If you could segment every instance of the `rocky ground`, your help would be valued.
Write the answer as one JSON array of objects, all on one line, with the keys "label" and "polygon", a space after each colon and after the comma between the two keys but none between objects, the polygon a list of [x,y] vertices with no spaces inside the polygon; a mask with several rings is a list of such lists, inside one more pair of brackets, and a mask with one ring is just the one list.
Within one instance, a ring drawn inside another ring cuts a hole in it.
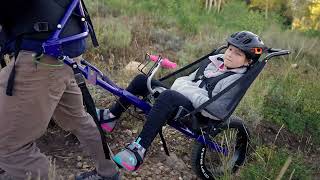
[{"label": "rocky ground", "polygon": [[[165,128],[164,133],[171,153],[169,157],[165,155],[165,153],[163,149],[159,138],[157,138],[150,149],[143,165],[139,170],[133,173],[122,171],[123,175],[122,179],[169,179],[198,179],[191,170],[190,161],[190,152],[192,141],[182,136],[178,132],[171,128]],[[72,179],[73,175],[92,169],[92,163],[87,155],[83,152],[77,139],[71,134],[62,130],[58,126],[54,126],[49,128],[49,129],[45,136],[38,140],[38,145],[44,153],[54,158],[56,166],[57,172],[61,177],[59,179]],[[123,122],[119,123],[116,130],[111,135],[107,135],[112,151],[117,152],[128,143],[131,142],[140,130],[140,128],[131,128],[133,123],[143,125],[141,121],[138,122],[128,121],[126,117]]]},{"label": "rocky ground", "polygon": [[[182,179],[187,180],[198,179],[191,168],[190,161],[191,148],[193,143],[192,139],[188,139],[181,134],[170,127],[165,127],[164,132],[171,155],[170,157],[166,156],[159,138],[156,139],[149,151],[144,163],[140,169],[133,173],[122,171],[123,176],[122,179],[131,179],[140,180],[144,179],[153,180],[157,179],[166,180]],[[60,128],[54,125],[49,128],[47,133],[42,138],[38,140],[38,144],[42,151],[49,156],[53,157],[55,161],[57,173],[61,179],[72,179],[74,175],[92,169],[92,163],[89,157],[82,151],[78,141],[73,135],[60,129]],[[142,126],[143,121],[127,116],[118,123],[116,130],[107,136],[110,143],[110,146],[113,152],[117,152],[129,142],[130,142],[136,137]],[[319,162],[319,157],[316,155],[320,153],[320,148],[318,148],[301,143],[307,141],[300,139],[298,139],[285,130],[281,130],[275,144],[285,146],[292,150],[296,150],[300,148],[303,152],[308,153],[308,162]],[[263,123],[256,127],[253,134],[258,137],[263,143],[268,145],[273,143],[280,127],[278,127],[269,123]],[[320,174],[315,174],[316,178]],[[315,168],[318,165],[314,164]]]}]

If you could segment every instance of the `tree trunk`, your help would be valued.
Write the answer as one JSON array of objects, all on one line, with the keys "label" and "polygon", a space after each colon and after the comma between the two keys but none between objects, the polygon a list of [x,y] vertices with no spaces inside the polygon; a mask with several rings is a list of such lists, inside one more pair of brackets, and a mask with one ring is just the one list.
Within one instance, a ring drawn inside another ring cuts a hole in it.
[{"label": "tree trunk", "polygon": [[221,6],[222,0],[219,0],[217,8],[218,14],[220,12],[221,8]]},{"label": "tree trunk", "polygon": [[211,11],[212,7],[212,4],[213,0],[210,0],[209,2],[209,6],[208,11]]}]

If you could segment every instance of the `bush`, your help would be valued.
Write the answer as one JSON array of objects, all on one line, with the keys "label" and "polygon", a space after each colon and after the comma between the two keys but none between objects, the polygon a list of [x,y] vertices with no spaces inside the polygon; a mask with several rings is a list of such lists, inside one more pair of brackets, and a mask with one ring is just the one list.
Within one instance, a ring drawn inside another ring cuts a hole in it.
[{"label": "bush", "polygon": [[288,73],[288,75],[283,77],[277,78],[270,80],[270,90],[265,97],[263,105],[264,109],[262,112],[265,118],[273,121],[279,124],[286,124],[286,127],[291,131],[298,134],[311,133],[315,140],[319,143],[320,141],[319,135],[320,129],[320,119],[319,121],[320,113],[319,109],[320,105],[320,85],[314,81],[308,76],[299,74],[299,72],[292,72],[292,71]]},{"label": "bush", "polygon": [[131,31],[131,27],[127,24],[125,24],[118,20],[109,18],[109,19],[106,23],[105,21],[105,26],[102,26],[100,37],[101,40],[102,38],[102,44],[106,45],[108,49],[121,49],[128,48],[131,42],[132,38]]},{"label": "bush", "polygon": [[[278,150],[273,147],[268,147],[262,146],[258,147],[253,157],[253,162],[247,164],[241,172],[241,179],[249,180],[260,179],[275,179],[279,174],[281,169],[289,157],[289,152],[283,148]],[[303,157],[299,154],[295,153],[295,154],[290,153],[292,157],[292,161],[289,166],[282,179],[288,179],[292,174],[292,179],[297,179],[302,180],[307,179],[311,179],[311,171],[308,167],[303,164]]]}]

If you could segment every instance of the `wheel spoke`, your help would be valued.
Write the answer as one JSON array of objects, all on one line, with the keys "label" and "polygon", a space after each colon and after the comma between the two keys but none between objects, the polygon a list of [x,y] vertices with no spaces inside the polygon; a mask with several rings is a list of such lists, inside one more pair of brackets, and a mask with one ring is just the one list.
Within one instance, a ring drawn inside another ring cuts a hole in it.
[{"label": "wheel spoke", "polygon": [[240,118],[235,117],[231,116],[227,124],[220,124],[218,134],[215,128],[212,134],[208,133],[212,131],[205,131],[206,135],[205,143],[201,143],[197,142],[194,147],[192,153],[192,159],[193,167],[196,171],[197,175],[204,179],[218,179],[220,178],[227,179],[231,178],[231,174],[235,172],[244,162],[246,157],[247,147],[249,140],[249,134],[247,129]]},{"label": "wheel spoke", "polygon": [[237,129],[230,128],[223,131],[215,137],[214,138],[209,136],[212,139],[223,149],[227,149],[228,153],[224,154],[224,153],[217,152],[217,151],[209,147],[207,147],[206,157],[204,162],[207,167],[208,171],[210,171],[213,176],[221,176],[225,174],[226,173],[230,173],[235,163],[238,158],[238,154],[236,151],[237,133],[238,133]]}]

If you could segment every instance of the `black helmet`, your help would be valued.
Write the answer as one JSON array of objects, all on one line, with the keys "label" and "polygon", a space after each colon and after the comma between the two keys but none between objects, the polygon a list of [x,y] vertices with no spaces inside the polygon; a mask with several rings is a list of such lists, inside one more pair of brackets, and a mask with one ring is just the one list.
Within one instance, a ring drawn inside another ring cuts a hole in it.
[{"label": "black helmet", "polygon": [[252,60],[255,62],[257,61],[265,49],[267,49],[262,40],[255,34],[251,32],[247,31],[240,31],[233,34],[227,39],[228,45],[230,45],[230,44],[238,48],[244,52],[247,58]]}]

